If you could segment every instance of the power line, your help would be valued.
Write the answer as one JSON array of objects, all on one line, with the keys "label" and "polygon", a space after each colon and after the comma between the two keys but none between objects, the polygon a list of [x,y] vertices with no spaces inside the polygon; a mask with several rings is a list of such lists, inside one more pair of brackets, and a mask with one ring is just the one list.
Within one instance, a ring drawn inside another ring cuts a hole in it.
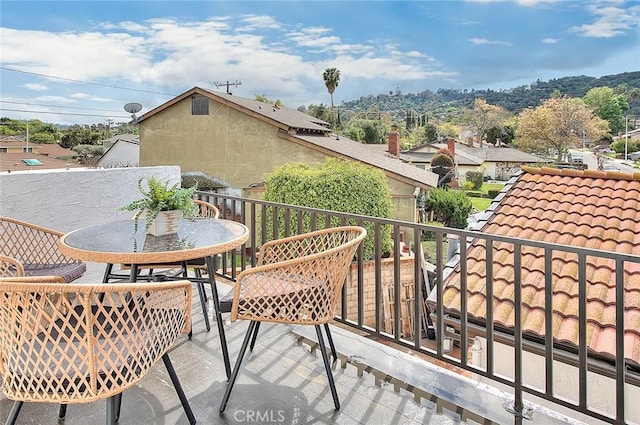
[{"label": "power line", "polygon": [[126,87],[105,84],[72,79],[31,72],[14,69],[3,66],[0,66],[0,70],[1,69],[8,71],[26,74],[60,80],[73,82],[78,83],[119,89],[145,93],[156,94],[174,97],[178,95],[173,94],[139,89],[135,89]]},{"label": "power line", "polygon": [[116,111],[105,109],[91,108],[83,107],[63,106],[57,105],[43,104],[23,102],[12,101],[8,101],[0,99],[0,102],[3,103],[17,104],[31,106],[40,106],[56,108],[74,109],[85,110],[92,110],[97,111],[110,112],[115,113]]},{"label": "power line", "polygon": [[118,116],[112,115],[87,114],[59,112],[43,111],[24,110],[16,109],[9,109],[0,107],[0,111],[23,112],[38,114],[66,115],[73,116],[79,116],[102,117],[111,117],[129,119],[131,118],[128,116],[116,115]]}]

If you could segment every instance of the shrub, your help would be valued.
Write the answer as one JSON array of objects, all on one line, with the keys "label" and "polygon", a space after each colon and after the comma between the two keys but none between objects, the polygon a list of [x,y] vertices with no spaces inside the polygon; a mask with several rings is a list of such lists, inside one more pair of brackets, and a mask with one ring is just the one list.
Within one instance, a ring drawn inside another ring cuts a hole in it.
[{"label": "shrub", "polygon": [[[337,211],[383,218],[392,218],[394,213],[390,190],[384,172],[353,161],[346,161],[330,158],[324,163],[315,168],[303,163],[287,164],[276,168],[267,177],[264,199],[268,201],[313,208]],[[365,257],[372,258],[375,249],[374,236],[375,227],[371,224],[365,224],[368,234],[363,244]],[[391,226],[386,225],[381,227],[381,248],[383,253],[390,252],[392,247]],[[279,209],[277,221],[279,225],[277,229],[278,238],[285,236],[286,223],[285,212]],[[312,214],[303,213],[301,219],[303,232],[311,231]],[[292,229],[298,228],[298,216],[290,216],[288,226]],[[269,210],[266,215],[268,228],[273,228],[273,211]],[[330,226],[339,226],[343,224],[339,218],[333,217]],[[320,217],[315,217],[317,224],[326,222]],[[355,220],[348,220],[346,224],[356,225]]]},{"label": "shrub", "polygon": [[481,171],[468,171],[466,174],[466,180],[467,182],[471,182],[473,184],[472,189],[475,190],[479,190],[482,186],[484,177],[484,173]]},{"label": "shrub", "polygon": [[488,196],[490,199],[494,199],[501,191],[501,190],[490,189],[489,191],[488,189]]},{"label": "shrub", "polygon": [[426,200],[426,207],[428,211],[433,211],[437,221],[443,222],[445,226],[455,228],[463,229],[467,227],[467,219],[472,210],[472,204],[470,200],[464,192],[442,189],[433,189],[429,194]]}]

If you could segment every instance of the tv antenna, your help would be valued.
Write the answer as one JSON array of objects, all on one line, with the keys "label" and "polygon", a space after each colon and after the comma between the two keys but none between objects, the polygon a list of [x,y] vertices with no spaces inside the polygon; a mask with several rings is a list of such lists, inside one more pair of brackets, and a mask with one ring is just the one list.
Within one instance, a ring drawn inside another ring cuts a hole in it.
[{"label": "tv antenna", "polygon": [[137,118],[136,113],[140,111],[142,109],[142,105],[140,103],[132,102],[133,103],[128,103],[124,105],[124,110],[132,115],[131,116],[131,117],[134,122],[137,122]]},{"label": "tv antenna", "polygon": [[229,89],[231,85],[232,86],[237,86],[241,85],[241,81],[239,80],[234,81],[236,82],[232,82],[226,81],[225,83],[219,82],[214,82],[214,84],[216,87],[217,88],[222,86],[226,86],[226,93],[231,95],[232,94]]}]

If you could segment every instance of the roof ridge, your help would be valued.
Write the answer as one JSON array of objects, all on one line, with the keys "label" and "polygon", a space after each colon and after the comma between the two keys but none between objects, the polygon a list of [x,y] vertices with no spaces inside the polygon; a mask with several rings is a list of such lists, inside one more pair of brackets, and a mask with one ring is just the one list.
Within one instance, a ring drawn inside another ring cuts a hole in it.
[{"label": "roof ridge", "polygon": [[629,180],[631,181],[636,180],[640,181],[640,172],[630,173],[615,171],[601,171],[588,169],[584,170],[565,169],[561,169],[546,167],[536,168],[538,167],[522,166],[523,171],[531,174],[548,175],[568,176],[573,177],[584,177],[608,179],[621,180]]}]

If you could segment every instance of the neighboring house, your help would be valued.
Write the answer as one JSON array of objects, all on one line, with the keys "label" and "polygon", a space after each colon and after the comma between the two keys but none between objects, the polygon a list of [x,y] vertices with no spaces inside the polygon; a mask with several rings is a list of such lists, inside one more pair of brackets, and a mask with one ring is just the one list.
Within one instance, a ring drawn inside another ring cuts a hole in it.
[{"label": "neighboring house", "polygon": [[431,160],[434,154],[444,148],[448,149],[453,155],[458,168],[458,179],[460,183],[465,182],[467,171],[482,172],[491,179],[506,180],[519,171],[522,166],[530,165],[542,162],[542,159],[514,148],[502,147],[494,147],[490,145],[483,147],[470,147],[453,139],[449,139],[444,143],[426,143],[412,148],[401,153],[401,158],[405,161],[425,169],[429,169]]},{"label": "neighboring house", "polygon": [[19,171],[39,169],[79,168],[83,166],[71,161],[78,156],[75,151],[63,148],[56,144],[40,144],[28,143],[24,140],[10,136],[5,136],[0,139],[0,171]]},{"label": "neighboring house", "polygon": [[144,114],[140,119],[140,166],[161,165],[179,165],[183,172],[200,172],[218,179],[228,188],[227,192],[241,194],[243,189],[260,185],[274,168],[289,163],[317,164],[330,157],[354,160],[377,168],[385,172],[396,209],[396,218],[415,222],[417,197],[421,193],[437,186],[437,175],[405,163],[393,155],[332,133],[328,123],[299,111],[222,93],[216,93],[196,87]]},{"label": "neighboring house", "polygon": [[104,168],[127,167],[134,167],[138,166],[140,153],[139,144],[139,139],[138,135],[130,134],[119,135],[103,141],[103,145],[105,149],[104,153],[98,160],[97,165]]},{"label": "neighboring house", "polygon": [[[520,175],[511,180],[474,229],[491,234],[640,256],[640,173],[632,174],[591,170],[580,171],[525,167]],[[616,270],[613,260],[585,256],[586,318],[586,345],[589,355],[588,385],[597,400],[589,400],[610,413],[615,410],[615,391],[610,378],[616,358]],[[579,294],[580,278],[578,256],[557,251],[548,259],[551,272],[553,315],[552,335],[555,345],[554,377],[563,382],[554,386],[556,393],[575,398],[578,387],[578,358],[573,352],[579,344]],[[523,335],[526,341],[524,380],[538,388],[544,388],[545,381],[545,289],[545,250],[524,245],[521,256],[522,318]],[[626,417],[634,423],[640,422],[640,328],[640,266],[626,261],[622,273],[624,284],[624,354],[629,383],[624,390],[631,410]],[[464,280],[467,290],[466,310],[470,321],[478,325],[474,332],[479,347],[487,344],[484,334],[487,303],[487,254],[485,241],[476,240],[467,244]],[[514,280],[514,245],[494,241],[492,253],[493,317],[495,326],[508,332],[515,327]],[[445,267],[442,297],[445,322],[456,335],[459,328],[462,275],[457,257]],[[513,350],[508,342],[496,340],[494,370],[512,377]],[[486,359],[482,350],[474,350],[473,364],[486,367]],[[436,312],[435,290],[429,300],[430,310]]]}]

